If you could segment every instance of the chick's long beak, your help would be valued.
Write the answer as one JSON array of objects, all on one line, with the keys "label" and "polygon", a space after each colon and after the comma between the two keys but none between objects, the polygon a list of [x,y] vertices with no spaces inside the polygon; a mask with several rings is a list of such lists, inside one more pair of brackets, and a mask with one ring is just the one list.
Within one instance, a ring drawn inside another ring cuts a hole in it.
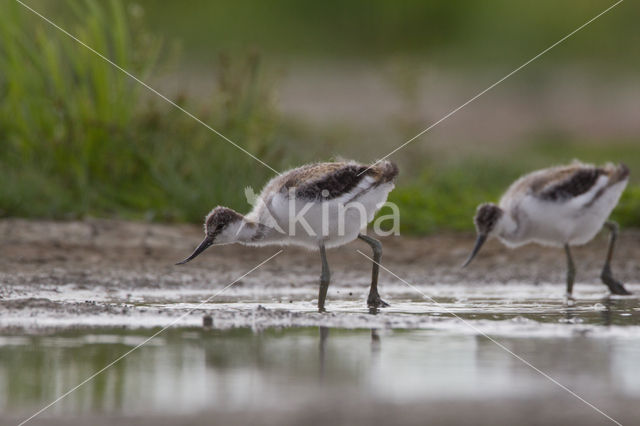
[{"label": "chick's long beak", "polygon": [[463,265],[461,266],[464,268],[468,266],[480,250],[483,245],[486,241],[487,239],[487,235],[483,234],[479,234],[476,241],[475,245],[470,255]]},{"label": "chick's long beak", "polygon": [[194,251],[189,257],[180,262],[176,263],[176,265],[182,265],[192,260],[204,251],[213,244],[213,238],[207,237],[206,237]]}]

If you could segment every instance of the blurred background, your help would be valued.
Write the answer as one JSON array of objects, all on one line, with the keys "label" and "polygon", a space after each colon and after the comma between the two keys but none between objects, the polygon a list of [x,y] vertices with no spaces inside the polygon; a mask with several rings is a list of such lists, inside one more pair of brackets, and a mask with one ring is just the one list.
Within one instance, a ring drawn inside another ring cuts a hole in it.
[{"label": "blurred background", "polygon": [[[230,0],[174,2],[156,0],[51,2],[30,0],[26,3],[280,171],[307,162],[349,157],[366,163],[380,158],[614,3],[605,0],[519,2],[496,0],[488,2],[442,1],[327,0],[323,2]],[[199,222],[212,206],[223,204],[244,212],[250,208],[243,196],[245,186],[261,187],[273,173],[12,0],[0,0],[0,216],[66,219],[101,217],[168,222]],[[625,227],[640,226],[640,110],[638,4],[626,1],[391,157],[401,166],[401,176],[390,200],[400,205],[402,232],[409,234],[472,229],[472,216],[479,202],[495,200],[515,177],[531,170],[577,159],[590,162],[623,161],[632,168],[632,182],[613,216]]]}]

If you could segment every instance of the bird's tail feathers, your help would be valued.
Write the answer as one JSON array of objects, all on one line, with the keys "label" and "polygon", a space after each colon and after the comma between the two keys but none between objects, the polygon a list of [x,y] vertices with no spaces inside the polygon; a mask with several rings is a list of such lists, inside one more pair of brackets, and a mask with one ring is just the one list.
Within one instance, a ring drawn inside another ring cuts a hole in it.
[{"label": "bird's tail feathers", "polygon": [[610,176],[609,184],[612,185],[617,183],[628,179],[630,174],[629,168],[625,164],[621,163],[617,165],[611,164],[607,164],[606,169],[608,169]]},{"label": "bird's tail feathers", "polygon": [[380,182],[389,182],[394,180],[397,176],[399,172],[398,168],[396,164],[387,160],[385,160],[380,162],[374,166],[372,168],[380,178]]}]

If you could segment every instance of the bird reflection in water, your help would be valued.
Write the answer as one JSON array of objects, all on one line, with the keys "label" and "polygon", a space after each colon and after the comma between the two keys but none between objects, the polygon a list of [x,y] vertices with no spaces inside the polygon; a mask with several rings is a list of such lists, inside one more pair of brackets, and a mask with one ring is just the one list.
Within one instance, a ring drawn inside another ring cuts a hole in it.
[{"label": "bird reflection in water", "polygon": [[[324,379],[326,370],[326,355],[327,341],[330,329],[322,325],[319,329],[319,343],[318,347],[319,353],[319,379],[321,383]],[[378,329],[372,327],[371,331],[370,350],[371,350],[372,360],[378,360],[381,347],[381,341]]]}]

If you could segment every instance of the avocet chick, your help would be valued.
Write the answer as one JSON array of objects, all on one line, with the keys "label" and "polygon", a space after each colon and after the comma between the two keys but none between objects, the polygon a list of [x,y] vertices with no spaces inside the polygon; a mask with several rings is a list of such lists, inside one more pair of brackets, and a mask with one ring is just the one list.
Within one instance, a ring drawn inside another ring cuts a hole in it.
[{"label": "avocet chick", "polygon": [[551,246],[564,247],[567,259],[567,296],[571,298],[576,270],[569,247],[588,243],[604,225],[610,230],[610,239],[601,278],[613,294],[626,295],[630,294],[623,285],[613,277],[610,264],[618,231],[617,223],[606,221],[619,199],[628,182],[629,170],[625,165],[608,164],[602,167],[575,162],[569,165],[549,168],[533,172],[522,177],[513,183],[502,197],[498,205],[490,203],[479,205],[474,220],[478,235],[476,243],[464,266],[470,263],[488,238],[495,237],[509,247],[517,247],[531,242]]},{"label": "avocet chick", "polygon": [[326,248],[341,246],[359,238],[371,246],[374,260],[371,285],[367,301],[369,307],[389,306],[380,297],[377,289],[379,264],[382,253],[382,247],[379,241],[361,232],[373,218],[378,209],[385,203],[389,193],[394,187],[394,180],[398,173],[397,167],[389,161],[382,161],[371,166],[350,162],[314,163],[290,170],[272,179],[263,189],[250,213],[244,216],[226,207],[216,207],[205,218],[205,238],[190,256],[178,264],[186,264],[212,245],[235,243],[253,246],[274,245],[297,245],[320,251],[322,266],[318,302],[318,309],[323,312],[330,279],[330,272],[326,255]]}]

